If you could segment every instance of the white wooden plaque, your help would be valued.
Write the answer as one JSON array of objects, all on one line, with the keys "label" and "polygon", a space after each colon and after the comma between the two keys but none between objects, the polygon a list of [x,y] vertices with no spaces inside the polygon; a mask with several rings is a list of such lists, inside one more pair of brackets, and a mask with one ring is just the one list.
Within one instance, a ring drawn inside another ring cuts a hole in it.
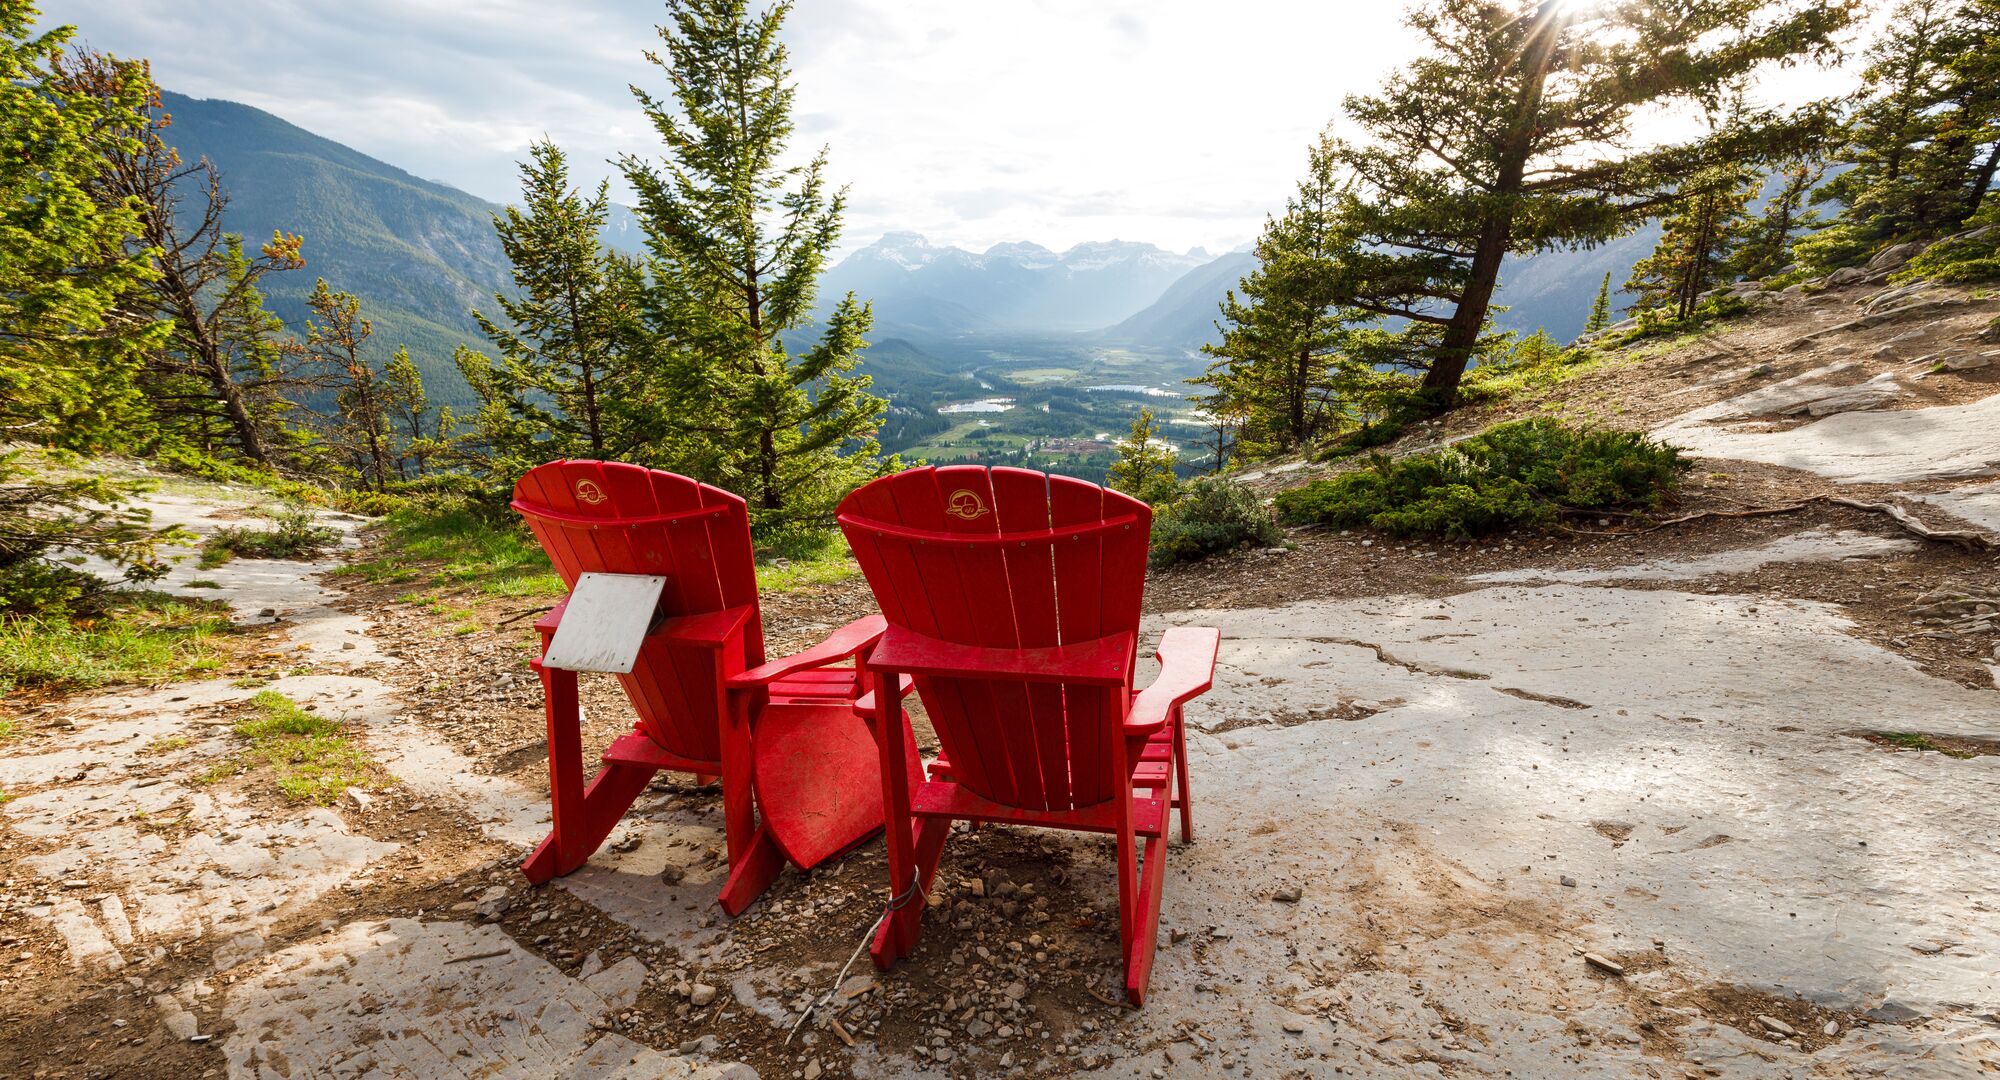
[{"label": "white wooden plaque", "polygon": [[666,580],[664,576],[585,572],[581,574],[571,594],[557,630],[542,661],[546,667],[575,671],[631,673],[655,612]]}]

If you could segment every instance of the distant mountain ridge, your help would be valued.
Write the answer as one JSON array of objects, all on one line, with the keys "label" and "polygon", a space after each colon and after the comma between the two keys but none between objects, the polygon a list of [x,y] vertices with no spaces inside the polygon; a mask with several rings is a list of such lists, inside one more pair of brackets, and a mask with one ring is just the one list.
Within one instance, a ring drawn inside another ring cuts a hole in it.
[{"label": "distant mountain ridge", "polygon": [[934,244],[915,232],[891,232],[850,254],[825,274],[820,288],[823,304],[851,291],[873,302],[878,324],[892,331],[950,335],[983,332],[1090,331],[1117,323],[1152,303],[1178,278],[1208,261],[1205,252],[1173,253],[1147,243],[1113,240],[1081,243],[1060,254],[1030,241],[1000,243],[978,253],[952,246]]}]

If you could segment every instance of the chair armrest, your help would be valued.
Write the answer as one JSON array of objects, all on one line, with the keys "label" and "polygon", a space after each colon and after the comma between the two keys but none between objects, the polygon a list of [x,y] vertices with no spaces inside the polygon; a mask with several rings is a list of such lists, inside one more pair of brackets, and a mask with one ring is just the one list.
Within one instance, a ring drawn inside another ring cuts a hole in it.
[{"label": "chair armrest", "polygon": [[1216,628],[1179,627],[1165,631],[1156,655],[1162,667],[1158,677],[1134,698],[1123,726],[1128,737],[1149,736],[1165,724],[1174,709],[1211,688],[1220,635]]},{"label": "chair armrest", "polygon": [[795,654],[765,663],[755,668],[730,676],[726,681],[726,687],[734,689],[766,685],[783,677],[804,670],[826,666],[854,655],[878,640],[887,622],[880,614],[862,618],[836,630],[819,644]]},{"label": "chair armrest", "polygon": [[[857,712],[866,713],[872,712],[876,707],[876,691],[871,689],[855,700],[854,707]],[[898,698],[905,697],[914,689],[914,677],[907,674],[898,674]]]},{"label": "chair armrest", "polygon": [[560,622],[570,598],[566,596],[535,621],[534,628],[543,636],[545,649],[548,640],[559,627]]},{"label": "chair armrest", "polygon": [[910,674],[968,678],[1000,678],[1026,681],[1121,685],[1129,683],[1134,655],[1134,637],[1129,631],[1083,642],[1049,647],[1003,648],[962,645],[935,639],[901,627],[889,627],[867,661],[869,668]]},{"label": "chair armrest", "polygon": [[751,606],[745,605],[701,614],[666,618],[649,633],[648,637],[663,637],[670,642],[677,644],[719,648],[741,629],[755,611]]}]

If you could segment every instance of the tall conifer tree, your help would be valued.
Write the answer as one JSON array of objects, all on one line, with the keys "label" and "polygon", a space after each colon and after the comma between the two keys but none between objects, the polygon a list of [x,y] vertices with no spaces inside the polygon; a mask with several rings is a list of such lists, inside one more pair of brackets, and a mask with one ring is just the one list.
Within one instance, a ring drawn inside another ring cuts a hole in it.
[{"label": "tall conifer tree", "polygon": [[665,145],[664,158],[656,162],[629,155],[618,163],[635,193],[651,256],[644,317],[672,347],[654,353],[670,426],[689,470],[744,494],[765,522],[823,513],[844,489],[880,470],[876,437],[887,406],[856,371],[873,313],[850,293],[819,318],[817,341],[797,352],[786,339],[811,325],[818,280],[839,234],[846,193],[829,188],[824,148],[802,165],[782,164],[794,130],[795,90],[778,32],[792,5],[784,2],[753,15],[743,0],[668,0],[669,23],[658,30],[665,50],[646,54],[663,72],[671,92],[663,98],[635,86],[632,90]]},{"label": "tall conifer tree", "polygon": [[1675,186],[1706,167],[1787,149],[1810,116],[1785,126],[1766,116],[1695,143],[1641,146],[1633,122],[1641,110],[1690,102],[1714,106],[1728,85],[1767,65],[1831,54],[1833,35],[1849,24],[1859,6],[1851,0],[1613,0],[1589,5],[1560,0],[1445,0],[1411,11],[1410,21],[1428,46],[1422,56],[1394,73],[1378,93],[1348,98],[1345,110],[1368,137],[1339,145],[1338,157],[1358,180],[1346,211],[1358,245],[1350,264],[1354,307],[1409,321],[1394,359],[1424,371],[1424,389],[1432,407],[1448,407],[1483,340],[1502,261],[1507,256],[1596,243],[1624,233],[1668,199]]},{"label": "tall conifer tree", "polygon": [[634,333],[638,270],[602,245],[599,234],[608,214],[608,186],[602,182],[588,198],[572,185],[566,155],[546,139],[531,145],[530,160],[521,164],[522,204],[494,217],[502,248],[512,262],[516,295],[495,295],[501,319],[473,312],[497,354],[497,359],[466,349],[457,354],[458,365],[480,402],[474,428],[489,470],[508,481],[541,461],[566,457],[625,460],[672,465],[652,438],[659,426],[648,413],[642,343]]},{"label": "tall conifer tree", "polygon": [[1348,327],[1358,313],[1342,305],[1340,265],[1349,250],[1337,211],[1343,188],[1336,177],[1333,139],[1324,135],[1309,151],[1309,169],[1281,216],[1268,220],[1255,250],[1259,265],[1221,303],[1223,342],[1203,348],[1213,360],[1208,372],[1194,382],[1212,388],[1216,400],[1206,403],[1212,415],[1240,414],[1245,422],[1239,437],[1249,454],[1272,453],[1296,448],[1338,428],[1341,417],[1340,379],[1358,364],[1347,355]]}]

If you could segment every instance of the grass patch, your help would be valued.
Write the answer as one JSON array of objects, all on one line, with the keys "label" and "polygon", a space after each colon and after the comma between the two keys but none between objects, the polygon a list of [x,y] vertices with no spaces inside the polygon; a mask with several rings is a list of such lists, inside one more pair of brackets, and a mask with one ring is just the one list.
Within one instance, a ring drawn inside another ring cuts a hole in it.
[{"label": "grass patch", "polygon": [[12,719],[0,717],[0,743],[10,740],[19,734],[18,722]]},{"label": "grass patch", "polygon": [[17,689],[69,692],[119,683],[166,681],[216,670],[221,664],[212,640],[229,625],[220,605],[182,600],[157,592],[119,592],[108,598],[102,611],[94,617],[74,620],[32,616],[0,617],[0,694]]},{"label": "grass patch", "polygon": [[858,567],[841,536],[835,530],[801,527],[777,532],[764,538],[757,546],[756,574],[760,590],[767,592],[783,592],[838,582],[858,574]]},{"label": "grass patch", "polygon": [[254,714],[236,724],[233,731],[250,745],[207,771],[199,779],[209,782],[267,767],[279,791],[291,800],[330,804],[348,787],[368,787],[373,764],[364,751],[349,740],[342,723],[307,710],[279,692],[264,690],[251,699]]},{"label": "grass patch", "polygon": [[190,589],[219,589],[223,586],[218,582],[207,579],[194,579],[187,582],[184,587]]},{"label": "grass patch", "polygon": [[[467,508],[455,508],[442,512],[412,507],[391,513],[385,521],[384,545],[394,556],[343,566],[334,575],[358,577],[373,583],[427,582],[442,586],[471,589],[485,595],[505,597],[562,596],[565,590],[533,536],[515,521],[496,522]],[[418,564],[432,563],[440,564],[434,570]]]},{"label": "grass patch", "polygon": [[185,748],[191,744],[191,739],[184,736],[173,736],[153,740],[140,750],[142,755],[162,754]]},{"label": "grass patch", "polygon": [[1546,417],[1502,424],[1446,449],[1394,459],[1374,454],[1366,468],[1281,493],[1276,500],[1280,519],[1289,523],[1368,527],[1394,535],[1468,538],[1517,526],[1549,524],[1566,512],[1651,508],[1676,487],[1693,464],[1675,449],[1635,432],[1574,427]]},{"label": "grass patch", "polygon": [[225,564],[235,557],[262,559],[302,559],[317,556],[338,542],[339,530],[317,524],[311,508],[300,506],[265,512],[272,524],[264,529],[249,529],[231,526],[219,530],[202,546],[199,564],[202,569],[212,569]]}]

